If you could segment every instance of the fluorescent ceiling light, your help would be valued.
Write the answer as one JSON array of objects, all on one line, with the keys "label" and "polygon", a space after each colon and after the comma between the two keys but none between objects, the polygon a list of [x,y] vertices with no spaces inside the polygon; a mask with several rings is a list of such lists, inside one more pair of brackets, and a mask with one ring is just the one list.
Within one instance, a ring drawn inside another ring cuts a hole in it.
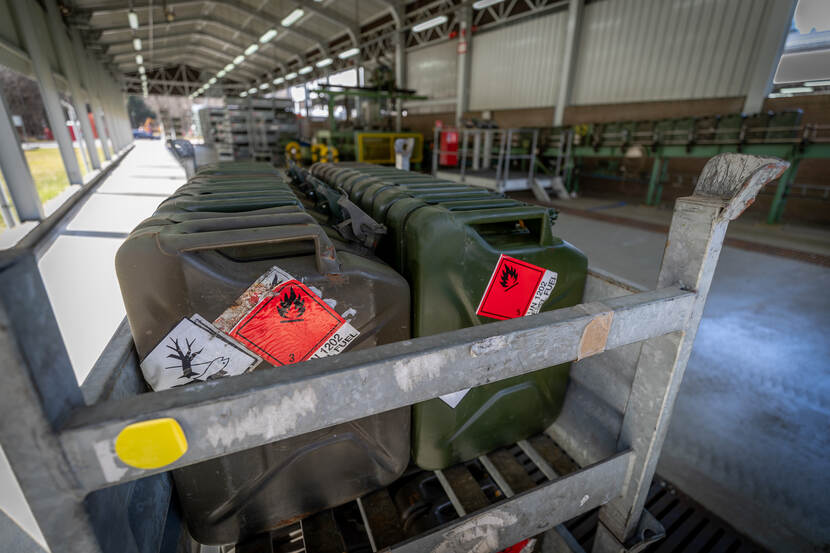
[{"label": "fluorescent ceiling light", "polygon": [[300,75],[304,75],[309,73],[314,69],[309,65],[298,70],[298,72]]},{"label": "fluorescent ceiling light", "polygon": [[226,71],[223,69],[219,71],[216,76],[218,78],[222,78],[226,75]]},{"label": "fluorescent ceiling light", "polygon": [[299,75],[295,72],[292,72],[285,75],[285,80],[291,80],[297,77]]},{"label": "fluorescent ceiling light", "polygon": [[224,70],[226,73],[232,71],[235,67],[236,66],[232,63],[228,63],[224,68]]},{"label": "fluorescent ceiling light", "polygon": [[271,29],[267,31],[258,39],[260,43],[264,44],[270,41],[277,36],[277,30],[273,29]]},{"label": "fluorescent ceiling light", "polygon": [[217,82],[217,78],[215,77],[213,77],[207,82],[211,85],[215,84]]},{"label": "fluorescent ceiling light", "polygon": [[258,44],[254,43],[245,49],[244,54],[244,55],[249,56],[256,52],[259,48]]},{"label": "fluorescent ceiling light", "polygon": [[142,43],[140,38],[134,38],[133,41],[134,50],[139,51],[142,49]]},{"label": "fluorescent ceiling light", "polygon": [[244,98],[245,97],[249,94],[248,93],[247,91],[242,91],[239,95],[239,96]]},{"label": "fluorescent ceiling light", "polygon": [[145,73],[145,68],[143,66],[139,66],[138,70],[140,74],[144,75]]},{"label": "fluorescent ceiling light", "polygon": [[783,88],[778,92],[785,93],[800,93],[813,92],[814,90],[813,88],[806,86],[796,87]]},{"label": "fluorescent ceiling light", "polygon": [[129,25],[131,29],[135,30],[139,29],[139,20],[137,14],[134,10],[130,10],[127,15],[128,15],[128,19]]},{"label": "fluorescent ceiling light", "polygon": [[135,58],[136,62],[138,65],[142,65],[143,63],[143,57],[141,54],[137,54]]},{"label": "fluorescent ceiling light", "polygon": [[260,90],[265,90],[269,87],[269,83],[265,82],[260,84],[259,87]]},{"label": "fluorescent ceiling light", "polygon": [[481,10],[493,5],[497,4],[502,2],[504,0],[479,0],[474,2],[472,7],[476,10]]},{"label": "fluorescent ceiling light", "polygon": [[290,26],[298,20],[304,15],[304,10],[300,9],[301,8],[296,8],[287,16],[281,21],[282,26],[286,27]]},{"label": "fluorescent ceiling light", "polygon": [[319,68],[325,67],[332,64],[333,62],[332,58],[329,57],[319,61],[314,65]]},{"label": "fluorescent ceiling light", "polygon": [[447,22],[449,17],[442,15],[426,21],[413,26],[412,31],[415,32],[420,32],[437,26]]},{"label": "fluorescent ceiling light", "polygon": [[237,65],[241,64],[244,60],[245,59],[243,55],[239,55],[235,57],[233,61],[234,64]]},{"label": "fluorescent ceiling light", "polygon": [[792,94],[774,93],[770,93],[767,98],[776,98],[787,97],[791,97],[793,96]]},{"label": "fluorescent ceiling light", "polygon": [[346,59],[355,55],[359,54],[360,50],[359,48],[355,47],[344,51],[338,54],[339,59]]},{"label": "fluorescent ceiling light", "polygon": [[275,78],[272,82],[274,85],[278,85],[283,83],[285,80],[285,78],[283,77],[277,77],[279,78]]},{"label": "fluorescent ceiling light", "polygon": [[822,81],[814,81],[806,82],[805,81],[804,86],[811,87],[815,87],[830,86],[830,80],[824,80]]},{"label": "fluorescent ceiling light", "polygon": [[253,94],[257,92],[257,88],[255,87],[253,87],[248,90],[249,95],[250,94]]}]

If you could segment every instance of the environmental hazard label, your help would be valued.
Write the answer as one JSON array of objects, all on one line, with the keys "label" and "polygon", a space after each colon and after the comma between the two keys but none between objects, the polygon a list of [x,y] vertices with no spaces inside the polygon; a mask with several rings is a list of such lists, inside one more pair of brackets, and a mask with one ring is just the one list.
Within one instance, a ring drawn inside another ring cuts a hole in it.
[{"label": "environmental hazard label", "polygon": [[538,313],[552,292],[557,280],[557,273],[546,269],[505,255],[501,255],[476,312],[479,315],[497,319],[504,320]]},{"label": "environmental hazard label", "polygon": [[312,357],[322,357],[340,353],[359,333],[313,291],[297,280],[290,280],[278,285],[269,297],[265,298],[240,320],[229,334],[272,364],[284,365],[306,360]]}]

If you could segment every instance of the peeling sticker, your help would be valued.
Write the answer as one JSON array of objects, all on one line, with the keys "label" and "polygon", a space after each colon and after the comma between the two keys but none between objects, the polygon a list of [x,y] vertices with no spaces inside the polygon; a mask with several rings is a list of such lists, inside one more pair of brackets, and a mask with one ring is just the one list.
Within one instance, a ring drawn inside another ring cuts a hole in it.
[{"label": "peeling sticker", "polygon": [[299,418],[314,412],[317,405],[317,398],[313,388],[307,388],[303,390],[297,390],[290,396],[281,398],[277,403],[265,405],[258,405],[250,407],[242,417],[235,418],[229,426],[227,414],[220,414],[213,416],[208,428],[206,437],[213,448],[227,448],[251,436],[261,436],[264,441],[272,441],[280,438],[286,433],[294,429]]},{"label": "peeling sticker", "polygon": [[462,390],[448,394],[442,395],[438,397],[443,401],[449,406],[454,409],[458,405],[471,389],[472,388],[467,388]]},{"label": "peeling sticker", "polygon": [[458,546],[463,546],[465,551],[472,553],[492,553],[499,548],[499,531],[516,523],[518,518],[509,512],[498,510],[493,510],[480,516],[474,517],[457,527],[445,533],[443,542],[433,549],[431,553],[452,553],[458,550]]},{"label": "peeling sticker", "polygon": [[584,506],[588,501],[590,499],[588,494],[587,494],[583,496],[580,502],[580,508]]},{"label": "peeling sticker", "polygon": [[478,342],[474,343],[471,347],[470,353],[472,357],[475,357],[504,349],[507,345],[507,340],[505,336],[494,336]]},{"label": "peeling sticker", "polygon": [[114,450],[114,442],[110,440],[96,442],[93,447],[101,467],[104,477],[107,482],[118,482],[128,472],[128,468],[120,466]]},{"label": "peeling sticker", "polygon": [[398,361],[394,364],[393,368],[396,381],[400,389],[406,392],[410,391],[416,387],[417,385],[430,380],[439,376],[440,372],[438,367],[442,359],[441,354],[430,354],[423,357],[410,361]]}]

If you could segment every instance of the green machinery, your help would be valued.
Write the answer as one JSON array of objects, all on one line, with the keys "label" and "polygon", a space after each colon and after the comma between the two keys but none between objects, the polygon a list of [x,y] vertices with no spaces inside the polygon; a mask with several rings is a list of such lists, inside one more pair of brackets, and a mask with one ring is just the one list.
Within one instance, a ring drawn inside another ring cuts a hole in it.
[{"label": "green machinery", "polygon": [[[416,145],[412,157],[413,164],[421,161],[423,137],[418,133],[402,133],[394,117],[387,115],[397,109],[400,100],[423,100],[427,97],[417,95],[414,90],[400,89],[389,87],[356,87],[336,85],[321,85],[318,94],[324,98],[328,106],[328,129],[320,130],[315,133],[315,142],[338,148],[341,160],[355,160],[376,163],[394,163],[394,153],[393,144],[395,138],[416,138]],[[338,121],[335,117],[335,111],[338,106],[345,107],[346,121]],[[355,106],[358,116],[354,119],[350,118],[351,110]],[[387,152],[391,152],[391,157],[387,156]]]},{"label": "green machinery", "polygon": [[562,166],[565,185],[570,192],[578,189],[578,179],[573,169],[585,158],[606,158],[621,159],[635,155],[654,158],[645,202],[648,206],[659,204],[668,159],[676,158],[698,158],[707,159],[724,152],[737,152],[762,156],[773,156],[790,161],[790,167],[780,178],[767,219],[770,224],[780,222],[789,189],[793,182],[801,159],[830,158],[830,125],[802,125],[802,112],[798,110],[778,112],[766,112],[749,116],[741,114],[730,114],[721,116],[583,125],[545,129],[540,138],[540,156],[549,160],[548,166]]}]

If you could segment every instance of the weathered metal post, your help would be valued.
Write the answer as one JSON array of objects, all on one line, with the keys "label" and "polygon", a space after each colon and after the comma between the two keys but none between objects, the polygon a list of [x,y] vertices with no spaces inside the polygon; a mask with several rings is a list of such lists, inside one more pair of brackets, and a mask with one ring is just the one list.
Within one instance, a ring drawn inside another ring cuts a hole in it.
[{"label": "weathered metal post", "polygon": [[761,187],[776,178],[787,169],[788,163],[779,159],[727,153],[716,156],[706,164],[692,196],[677,199],[656,288],[678,286],[696,293],[694,304],[685,330],[650,339],[643,343],[618,442],[619,451],[629,448],[635,452],[627,489],[622,496],[602,507],[593,551],[597,553],[628,552],[645,539],[640,525],[647,493],[653,477],[669,424],[675,400],[691,351],[729,222],[739,216],[754,200]]}]

